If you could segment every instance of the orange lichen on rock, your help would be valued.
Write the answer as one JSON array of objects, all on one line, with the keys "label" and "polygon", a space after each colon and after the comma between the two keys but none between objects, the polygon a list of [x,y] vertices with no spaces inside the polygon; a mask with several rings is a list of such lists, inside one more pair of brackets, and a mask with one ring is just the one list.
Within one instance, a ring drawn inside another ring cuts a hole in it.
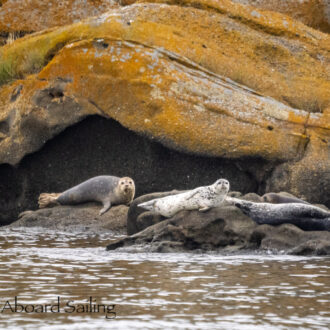
[{"label": "orange lichen on rock", "polygon": [[118,3],[113,0],[65,0],[67,1],[50,0],[46,1],[42,0],[9,0],[1,2],[2,5],[0,13],[0,30],[3,32],[10,32],[25,31],[30,32],[37,31],[56,26],[60,26],[76,22],[91,16],[96,16],[110,9],[119,7]]},{"label": "orange lichen on rock", "polygon": [[[154,47],[161,47],[186,58],[217,74],[222,75],[291,106],[309,111],[321,111],[329,105],[330,95],[329,65],[327,60],[330,47],[330,37],[311,29],[298,22],[292,21],[296,26],[286,28],[280,24],[280,20],[288,19],[280,14],[263,13],[265,24],[260,17],[255,18],[244,6],[229,3],[226,14],[214,14],[213,8],[205,10],[186,7],[152,4],[134,5],[111,11],[97,18],[62,28],[17,40],[14,45],[2,49],[3,58],[14,58],[20,78],[25,73],[32,72],[29,57],[41,58],[39,63],[46,62],[64,45],[77,40],[108,37],[131,41]],[[207,6],[215,2],[203,0],[200,5]],[[274,36],[266,31],[275,31],[276,26],[281,26]],[[321,109],[315,107],[315,97]],[[280,36],[280,31],[287,31]]]},{"label": "orange lichen on rock", "polygon": [[169,147],[194,154],[230,158],[258,157],[274,163],[283,162],[290,164],[298,161],[302,169],[305,159],[316,159],[322,166],[318,167],[321,176],[326,169],[329,134],[330,81],[329,76],[329,36],[281,14],[261,11],[227,1],[197,0],[168,1],[164,3],[140,3],[114,10],[78,23],[29,35],[1,48],[0,69],[0,82],[11,82],[0,89],[0,128],[4,126],[0,138],[0,161],[16,165],[26,154],[37,150],[48,140],[65,128],[92,114],[113,118],[129,129],[151,137]]},{"label": "orange lichen on rock", "polygon": [[259,8],[268,10],[275,11],[288,15],[295,19],[300,21],[303,23],[316,29],[319,29],[327,33],[330,33],[330,2],[327,0],[291,0],[287,1],[279,0],[231,0],[234,2]]},{"label": "orange lichen on rock", "polygon": [[[104,39],[82,41],[65,47],[59,53],[34,79],[36,86],[33,93],[33,79],[28,79],[29,87],[22,89],[20,97],[12,107],[17,109],[17,102],[24,100],[24,105],[19,106],[25,114],[41,112],[46,119],[44,125],[53,122],[69,125],[88,113],[112,117],[131,129],[155,138],[165,144],[175,148],[199,154],[237,158],[247,155],[275,160],[288,160],[297,158],[307,142],[304,125],[310,113],[293,109],[278,102],[252,92],[245,88],[206,72],[200,72],[199,68],[176,54],[129,42]],[[64,102],[66,97],[79,105],[79,111],[66,118],[59,117],[58,113],[43,104],[45,96],[39,96],[53,90],[52,95],[47,100],[54,105]]]}]

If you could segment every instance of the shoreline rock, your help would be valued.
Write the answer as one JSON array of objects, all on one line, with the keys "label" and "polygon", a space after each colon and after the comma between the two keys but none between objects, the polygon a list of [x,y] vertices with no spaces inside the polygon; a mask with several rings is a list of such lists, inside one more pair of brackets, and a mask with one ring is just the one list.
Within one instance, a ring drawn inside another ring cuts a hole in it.
[{"label": "shoreline rock", "polygon": [[67,232],[81,232],[102,233],[106,232],[120,234],[125,234],[126,230],[126,219],[128,210],[128,206],[121,205],[112,207],[108,212],[101,216],[98,213],[100,209],[100,205],[92,203],[73,206],[56,206],[52,208],[48,208],[31,211],[26,211],[20,214],[19,219],[6,227],[8,228],[31,227],[40,227],[53,230],[57,230]]},{"label": "shoreline rock", "polygon": [[[193,250],[228,252],[236,252],[242,250],[258,250],[283,251],[289,254],[297,254],[326,255],[330,254],[330,231],[303,231],[296,226],[288,223],[275,226],[265,224],[259,225],[237,208],[226,201],[222,207],[212,209],[204,213],[196,211],[183,211],[168,219],[150,212],[146,212],[137,206],[140,202],[161,196],[157,193],[142,196],[133,202],[128,213],[128,232],[131,236],[120,239],[108,245],[106,250],[112,250],[129,247],[138,244],[148,244],[151,252],[185,252]],[[240,197],[243,199],[261,203],[261,197],[251,193]],[[177,192],[160,193],[163,197]],[[239,196],[238,192],[231,192],[230,196]]]},{"label": "shoreline rock", "polygon": [[[221,207],[211,209],[207,212],[191,211],[181,211],[171,218],[165,218],[137,207],[140,202],[149,200],[155,197],[171,195],[180,192],[174,191],[144,195],[134,200],[129,208],[123,205],[113,207],[102,216],[98,215],[100,205],[93,203],[84,204],[73,206],[56,206],[56,207],[23,212],[18,220],[4,228],[41,228],[69,233],[116,234],[125,235],[127,230],[128,236],[113,240],[107,246],[106,250],[114,250],[121,248],[130,251],[142,246],[143,251],[163,253],[176,252],[212,252],[224,254],[265,252],[301,255],[330,255],[330,231],[304,231],[292,224],[287,223],[276,226],[265,224],[259,225],[237,207],[226,201]],[[230,196],[239,197],[246,200],[261,201],[261,197],[255,193],[251,193],[241,196],[239,192],[229,192]]]}]

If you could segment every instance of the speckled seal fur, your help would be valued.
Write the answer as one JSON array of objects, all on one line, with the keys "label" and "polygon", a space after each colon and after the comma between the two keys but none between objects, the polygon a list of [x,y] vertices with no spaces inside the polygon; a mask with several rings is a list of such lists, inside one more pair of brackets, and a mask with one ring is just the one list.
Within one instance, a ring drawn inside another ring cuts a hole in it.
[{"label": "speckled seal fur", "polygon": [[330,230],[330,212],[324,210],[311,204],[295,203],[284,203],[280,204],[264,203],[256,203],[235,198],[228,198],[226,200],[240,209],[245,214],[254,220],[257,224],[262,224],[279,225],[285,223],[290,223],[295,225],[304,230]]},{"label": "speckled seal fur", "polygon": [[207,186],[199,187],[190,191],[178,194],[152,200],[138,205],[138,206],[162,215],[166,217],[171,217],[180,211],[185,210],[193,210],[197,209],[202,212],[221,205],[227,194],[230,186],[228,181],[224,179],[219,179],[214,184]]},{"label": "speckled seal fur", "polygon": [[50,194],[46,193],[40,194],[38,202],[40,208],[43,208],[58,204],[65,205],[71,205],[94,201],[103,203],[103,207],[99,213],[101,215],[108,211],[112,205],[128,204],[133,200],[135,193],[135,185],[133,180],[128,177],[121,178],[113,176],[97,176],[81,183],[59,194],[53,193]]}]

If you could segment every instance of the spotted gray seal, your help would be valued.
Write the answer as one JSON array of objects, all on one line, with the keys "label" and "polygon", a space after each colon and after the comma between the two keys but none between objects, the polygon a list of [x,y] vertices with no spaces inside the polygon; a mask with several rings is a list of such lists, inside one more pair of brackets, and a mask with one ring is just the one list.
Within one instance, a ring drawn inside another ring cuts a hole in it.
[{"label": "spotted gray seal", "polygon": [[135,185],[133,180],[128,177],[121,178],[113,176],[97,176],[83,182],[61,193],[43,193],[40,195],[38,200],[39,208],[44,208],[58,204],[65,205],[71,205],[94,201],[103,203],[103,207],[99,213],[101,215],[108,211],[112,205],[124,204],[128,204],[133,200],[135,193]]},{"label": "spotted gray seal", "polygon": [[311,204],[293,203],[274,204],[268,203],[256,203],[235,198],[227,198],[226,201],[230,202],[240,209],[245,214],[254,220],[257,224],[262,224],[279,225],[285,223],[291,223],[304,230],[325,230],[330,231],[330,212],[324,210]]},{"label": "spotted gray seal", "polygon": [[182,210],[193,210],[197,209],[202,212],[218,206],[223,202],[229,190],[230,185],[228,181],[224,179],[219,179],[214,184],[207,186],[199,187],[189,191],[161,198],[154,199],[144,203],[139,204],[138,206],[162,215],[166,217],[171,217]]}]

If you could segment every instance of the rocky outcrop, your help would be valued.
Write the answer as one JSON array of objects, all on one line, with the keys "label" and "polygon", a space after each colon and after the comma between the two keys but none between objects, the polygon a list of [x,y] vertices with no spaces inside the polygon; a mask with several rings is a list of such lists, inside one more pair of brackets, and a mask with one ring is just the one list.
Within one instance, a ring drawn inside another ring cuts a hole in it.
[{"label": "rocky outcrop", "polygon": [[[100,15],[108,10],[116,8],[120,5],[125,6],[138,2],[142,3],[146,1],[128,0],[74,0],[58,1],[50,0],[46,2],[42,0],[22,0],[18,1],[12,0],[4,0],[0,2],[1,9],[0,16],[0,30],[4,32],[37,31],[56,26],[59,26],[76,22],[87,17]],[[248,5],[260,9],[279,12],[288,15],[297,20],[313,28],[321,30],[329,34],[330,30],[330,6],[328,0],[291,0],[287,1],[275,0],[231,0],[239,4]],[[228,1],[221,1],[227,5]],[[197,7],[197,2],[193,2]]]},{"label": "rocky outcrop", "polygon": [[251,236],[251,242],[255,243],[257,247],[262,250],[279,251],[292,254],[305,255],[329,255],[330,253],[329,245],[330,239],[330,231],[304,231],[291,224],[284,224],[277,227],[266,225],[257,226]]},{"label": "rocky outcrop", "polygon": [[316,29],[319,29],[327,33],[330,33],[330,2],[327,0],[290,0],[286,1],[278,0],[231,0],[234,2],[255,7],[262,9],[268,10],[275,11],[288,15],[297,20]]},{"label": "rocky outcrop", "polygon": [[[140,204],[156,198],[159,198],[177,194],[184,191],[180,191],[174,190],[170,192],[153,193],[141,196],[135,199],[131,204],[128,212],[127,219],[127,235],[132,235],[139,232],[152,225],[161,222],[167,218],[160,215],[150,211],[147,211],[143,208],[137,206]],[[261,197],[254,193],[249,193],[244,195],[244,199],[250,201],[257,202],[261,202]],[[243,195],[239,192],[231,191],[227,196],[234,197],[240,197]],[[231,204],[227,203],[228,207]],[[238,214],[235,211],[234,215]]]},{"label": "rocky outcrop", "polygon": [[[199,156],[214,157],[243,162],[248,158],[269,164],[268,170],[255,176],[259,186],[255,190],[288,190],[313,202],[327,202],[330,188],[328,175],[329,114],[330,87],[328,71],[329,36],[306,26],[281,14],[253,9],[226,1],[193,0],[177,1],[171,0],[137,4],[113,10],[78,23],[29,35],[1,48],[0,80],[3,85],[0,90],[0,163],[6,166],[19,166],[25,156],[38,150],[48,141],[68,127],[91,115],[114,119],[127,128],[162,144],[170,149]],[[160,190],[189,188],[172,186]]]},{"label": "rocky outcrop", "polygon": [[83,205],[71,206],[58,206],[51,208],[42,209],[35,211],[26,211],[22,213],[17,221],[8,226],[12,228],[33,227],[40,227],[46,230],[52,230],[75,233],[93,233],[100,234],[107,233],[124,234],[126,231],[126,220],[128,209],[128,207],[123,205],[112,207],[108,212],[101,216],[99,214],[101,206],[94,204],[81,204]]},{"label": "rocky outcrop", "polygon": [[118,3],[113,0],[68,0],[64,1],[50,0],[46,1],[40,0],[22,0],[18,1],[14,0],[8,0],[6,1],[1,1],[0,5],[2,5],[0,13],[0,31],[5,32],[12,32],[27,31],[31,32],[40,31],[51,27],[60,26],[77,22],[87,17],[99,15],[110,9],[117,8],[119,7]]},{"label": "rocky outcrop", "polygon": [[133,235],[108,245],[107,249],[110,250],[124,246],[129,246],[135,244],[151,244],[153,251],[160,252],[167,252],[169,248],[174,251],[184,251],[200,249],[205,250],[213,250],[223,248],[227,251],[237,251],[241,249],[254,248],[253,244],[250,244],[250,238],[256,225],[252,220],[243,214],[236,208],[231,206],[220,208],[215,208],[206,213],[202,213],[198,211],[184,211],[180,212],[170,219],[166,219],[147,228]]},{"label": "rocky outcrop", "polygon": [[168,191],[174,188],[184,190],[215,182],[218,178],[223,177],[229,180],[233,189],[239,189],[245,193],[251,191],[257,191],[259,184],[259,178],[264,177],[269,167],[266,162],[259,159],[232,160],[228,159],[204,157],[182,153],[169,149],[150,139],[141,136],[125,128],[116,121],[99,116],[89,116],[80,122],[66,129],[54,138],[49,141],[38,151],[24,158],[16,167],[6,164],[0,165],[0,224],[4,225],[16,220],[19,213],[25,210],[38,209],[37,200],[39,195],[44,192],[61,192],[94,176],[103,175],[129,176],[134,178],[136,185],[136,196],[144,195],[154,191]]},{"label": "rocky outcrop", "polygon": [[[304,231],[291,224],[283,224],[279,226],[263,225],[257,225],[251,218],[244,214],[237,208],[226,202],[221,207],[212,209],[205,213],[197,211],[181,211],[171,218],[167,219],[150,212],[145,212],[136,206],[140,201],[151,199],[152,195],[142,196],[131,205],[128,215],[128,228],[132,232],[136,230],[135,234],[111,243],[107,246],[108,250],[139,245],[146,245],[146,249],[156,252],[169,252],[198,250],[207,251],[211,250],[223,253],[254,249],[297,254],[307,254],[326,255],[330,253],[329,247],[330,231]],[[252,201],[262,201],[257,194],[248,194],[240,198]],[[237,196],[237,193],[231,193],[231,196]]]}]

